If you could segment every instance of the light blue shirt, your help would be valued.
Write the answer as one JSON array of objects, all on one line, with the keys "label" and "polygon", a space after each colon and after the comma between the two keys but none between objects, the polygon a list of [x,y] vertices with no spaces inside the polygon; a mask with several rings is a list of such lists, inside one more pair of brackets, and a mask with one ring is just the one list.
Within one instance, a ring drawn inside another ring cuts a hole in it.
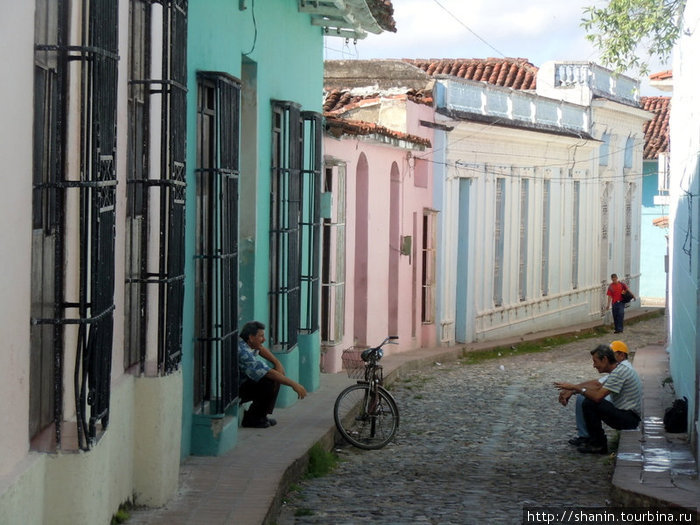
[{"label": "light blue shirt", "polygon": [[247,379],[257,382],[265,376],[272,367],[265,362],[259,356],[259,352],[251,348],[242,338],[239,342],[238,353],[239,377],[239,381],[241,384]]}]

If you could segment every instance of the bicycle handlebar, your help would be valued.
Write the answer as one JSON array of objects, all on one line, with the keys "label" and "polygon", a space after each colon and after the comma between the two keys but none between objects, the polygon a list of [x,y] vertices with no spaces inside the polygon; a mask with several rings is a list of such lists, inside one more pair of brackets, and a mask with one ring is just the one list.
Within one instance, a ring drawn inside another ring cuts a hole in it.
[{"label": "bicycle handlebar", "polygon": [[389,336],[384,339],[384,341],[377,346],[372,348],[367,349],[361,353],[361,359],[366,362],[377,362],[382,358],[383,354],[382,347],[386,344],[399,344],[393,341],[399,338],[398,336]]}]

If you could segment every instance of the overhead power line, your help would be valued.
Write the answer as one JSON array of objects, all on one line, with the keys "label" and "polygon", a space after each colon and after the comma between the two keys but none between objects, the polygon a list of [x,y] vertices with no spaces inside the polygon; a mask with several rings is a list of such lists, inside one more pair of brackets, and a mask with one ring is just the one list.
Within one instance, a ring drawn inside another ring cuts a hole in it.
[{"label": "overhead power line", "polygon": [[437,0],[433,0],[436,4],[446,12],[453,18],[461,25],[481,41],[501,56],[505,58],[505,55],[491,44],[479,35],[468,26],[459,18],[455,14],[450,11]]}]

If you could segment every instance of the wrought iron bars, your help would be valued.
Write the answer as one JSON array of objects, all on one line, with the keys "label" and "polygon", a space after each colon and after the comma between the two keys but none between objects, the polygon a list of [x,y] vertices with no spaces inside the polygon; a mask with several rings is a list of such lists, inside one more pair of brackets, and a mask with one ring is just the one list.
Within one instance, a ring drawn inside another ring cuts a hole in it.
[{"label": "wrought iron bars", "polygon": [[240,94],[240,82],[224,73],[200,72],[198,76],[198,136],[197,184],[196,295],[195,331],[196,335],[195,364],[195,405],[201,413],[222,414],[238,395],[237,329],[238,317],[238,222]]},{"label": "wrought iron bars", "polygon": [[301,244],[300,279],[300,290],[301,308],[300,331],[311,333],[319,329],[320,259],[320,250],[321,224],[320,214],[322,159],[322,145],[321,141],[322,123],[322,116],[315,112],[303,111],[301,115],[303,120],[303,154],[301,176],[301,209],[300,240]]},{"label": "wrought iron bars", "polygon": [[[144,372],[146,357],[146,317],[149,311],[147,303],[149,285],[157,287],[157,310],[158,372],[169,373],[177,368],[181,359],[184,282],[186,93],[186,41],[188,2],[184,0],[162,1],[162,79],[149,79],[151,52],[151,16],[154,2],[143,0],[132,0],[132,55],[130,89],[131,115],[130,160],[134,168],[129,170],[129,248],[131,276],[127,279],[128,323],[135,321],[127,331],[137,329],[139,334],[126,340],[139,348],[140,370]],[[160,165],[155,176],[149,177],[149,114],[152,100],[157,97],[160,108]],[[149,228],[158,234],[157,273],[149,270],[148,249],[148,224],[152,221]]]}]

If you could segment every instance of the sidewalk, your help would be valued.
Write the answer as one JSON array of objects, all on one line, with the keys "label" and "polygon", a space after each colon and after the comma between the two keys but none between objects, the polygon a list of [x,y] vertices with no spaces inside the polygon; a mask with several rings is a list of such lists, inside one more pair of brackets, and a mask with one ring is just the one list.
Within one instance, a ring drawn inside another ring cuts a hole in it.
[{"label": "sidewalk", "polygon": [[[320,388],[290,408],[274,411],[278,424],[274,429],[239,429],[238,443],[232,451],[221,457],[188,457],[180,468],[180,487],[176,496],[163,508],[134,510],[128,524],[223,524],[252,525],[274,523],[284,496],[291,484],[306,472],[309,449],[318,442],[326,449],[332,448],[335,431],[332,412],[336,396],[344,387],[355,382],[342,374],[322,374]],[[644,379],[644,430],[623,432],[620,443],[620,458],[617,463],[613,480],[616,490],[616,504],[639,505],[669,505],[695,508],[700,500],[700,487],[688,445],[679,435],[664,435],[658,419],[671,400],[664,397],[661,381],[668,376],[666,352],[662,346],[639,348],[634,358],[634,364]],[[572,328],[483,343],[417,350],[386,356],[383,361],[386,381],[390,383],[402,374],[434,363],[458,359],[466,351],[492,348],[595,327],[596,322]],[[636,310],[627,314],[628,320],[649,310]]]},{"label": "sidewalk", "polygon": [[636,352],[633,363],[643,383],[643,419],[639,429],[621,432],[613,482],[616,502],[628,506],[676,506],[698,510],[700,499],[700,482],[696,465],[686,434],[667,434],[663,425],[664,410],[673,403],[673,395],[663,387],[664,380],[671,375],[668,370],[668,355],[664,347],[655,345],[644,347]]}]

